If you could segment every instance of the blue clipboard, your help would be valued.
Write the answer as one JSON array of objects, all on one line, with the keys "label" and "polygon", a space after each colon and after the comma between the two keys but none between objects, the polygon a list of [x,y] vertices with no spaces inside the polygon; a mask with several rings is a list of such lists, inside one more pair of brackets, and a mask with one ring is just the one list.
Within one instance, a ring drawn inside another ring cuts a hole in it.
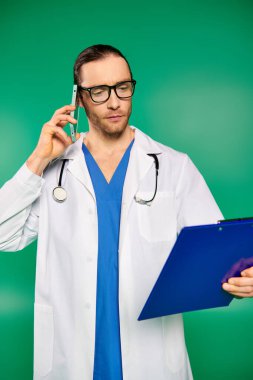
[{"label": "blue clipboard", "polygon": [[221,286],[222,280],[224,276],[236,262],[243,258],[248,258],[253,256],[253,218],[246,219],[226,221],[217,224],[187,227],[183,228],[154,286],[138,319],[141,320],[202,309],[214,308],[224,306],[228,306],[232,300],[233,296],[224,291]]}]

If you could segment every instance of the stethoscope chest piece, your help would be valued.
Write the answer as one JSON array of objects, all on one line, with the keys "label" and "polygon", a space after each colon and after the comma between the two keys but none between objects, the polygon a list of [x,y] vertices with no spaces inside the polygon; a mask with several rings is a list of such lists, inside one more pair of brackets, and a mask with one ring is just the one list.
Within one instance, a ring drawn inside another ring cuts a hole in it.
[{"label": "stethoscope chest piece", "polygon": [[60,203],[64,202],[67,198],[67,193],[66,191],[63,187],[59,186],[58,186],[53,189],[53,193],[52,193],[54,200]]}]

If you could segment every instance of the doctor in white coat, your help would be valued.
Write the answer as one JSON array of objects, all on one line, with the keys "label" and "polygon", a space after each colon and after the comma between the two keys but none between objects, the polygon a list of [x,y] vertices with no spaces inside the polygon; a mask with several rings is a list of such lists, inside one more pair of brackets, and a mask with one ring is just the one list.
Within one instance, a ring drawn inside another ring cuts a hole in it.
[{"label": "doctor in white coat", "polygon": [[[129,123],[133,98],[120,98],[118,88],[104,89],[100,85],[114,86],[119,83],[132,80],[132,74],[127,59],[116,49],[107,45],[96,45],[84,50],[77,59],[75,65],[75,79],[78,84],[89,89],[97,85],[96,91],[84,90],[79,91],[79,102],[85,109],[89,124],[89,132],[77,134],[77,140],[73,145],[63,128],[68,122],[77,123],[69,114],[75,107],[68,105],[56,111],[50,121],[44,124],[38,144],[30,157],[13,178],[2,187],[0,194],[0,251],[20,250],[38,238],[36,277],[34,333],[34,380],[92,380],[94,367],[98,240],[98,222],[95,193],[82,150],[83,142],[99,166],[108,183],[130,143],[134,139],[126,174],[122,195],[118,258],[119,265],[118,274],[118,297],[122,370],[123,380],[186,380],[192,378],[185,342],[181,314],[138,322],[137,318],[164,264],[181,228],[188,225],[215,223],[222,216],[204,180],[187,155],[176,151],[155,141]],[[252,268],[233,284],[225,284],[223,288],[241,297],[253,295]],[[52,191],[58,185],[63,159],[67,159],[61,182],[67,193],[67,199],[60,204],[53,198]],[[156,153],[159,160],[159,170],[156,196],[150,205],[140,203],[135,199],[150,199],[154,193],[156,176],[155,163],[149,153]],[[101,103],[95,103],[91,96],[101,96],[100,91],[107,91],[109,98]],[[102,380],[120,380],[113,377],[106,379]]]}]

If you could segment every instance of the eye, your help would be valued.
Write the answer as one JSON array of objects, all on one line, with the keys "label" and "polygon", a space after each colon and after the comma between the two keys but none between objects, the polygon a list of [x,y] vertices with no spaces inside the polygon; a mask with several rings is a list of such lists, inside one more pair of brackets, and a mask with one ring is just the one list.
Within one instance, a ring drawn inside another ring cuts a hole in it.
[{"label": "eye", "polygon": [[106,91],[103,89],[94,89],[93,92],[94,95],[98,95],[103,93]]},{"label": "eye", "polygon": [[127,88],[129,86],[125,83],[124,83],[119,86],[119,87],[125,89],[123,88]]},{"label": "eye", "polygon": [[130,86],[129,85],[129,84],[124,83],[120,85],[117,87],[117,88],[122,91],[127,90],[128,90]]}]

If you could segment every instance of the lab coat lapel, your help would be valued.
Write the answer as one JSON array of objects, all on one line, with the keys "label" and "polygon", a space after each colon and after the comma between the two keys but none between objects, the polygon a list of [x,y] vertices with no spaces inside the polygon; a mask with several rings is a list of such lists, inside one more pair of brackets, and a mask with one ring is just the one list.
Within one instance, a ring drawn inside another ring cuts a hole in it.
[{"label": "lab coat lapel", "polygon": [[70,162],[67,168],[73,175],[75,178],[83,184],[93,197],[95,201],[95,195],[94,190],[88,169],[86,163],[82,149],[82,145],[85,134],[86,133],[81,133],[81,135],[79,139],[72,145],[68,148],[62,158],[65,159],[69,159]]}]

